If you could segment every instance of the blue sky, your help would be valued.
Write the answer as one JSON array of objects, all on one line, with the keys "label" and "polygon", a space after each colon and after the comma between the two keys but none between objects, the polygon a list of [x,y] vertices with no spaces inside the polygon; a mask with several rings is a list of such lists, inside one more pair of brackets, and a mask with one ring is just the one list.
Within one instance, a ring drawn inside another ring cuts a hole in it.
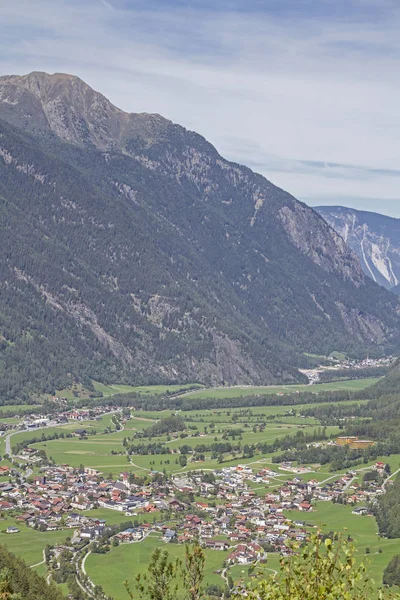
[{"label": "blue sky", "polygon": [[248,165],[309,204],[340,204],[400,216],[400,0],[14,0],[0,2],[0,74],[25,73],[35,70],[75,73],[123,109],[132,112],[157,112],[202,134],[214,144],[225,157]]}]

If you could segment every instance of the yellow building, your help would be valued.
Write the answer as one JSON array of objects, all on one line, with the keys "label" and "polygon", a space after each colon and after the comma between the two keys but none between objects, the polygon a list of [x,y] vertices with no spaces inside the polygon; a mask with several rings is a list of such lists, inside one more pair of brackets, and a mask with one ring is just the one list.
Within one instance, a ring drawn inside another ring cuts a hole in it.
[{"label": "yellow building", "polygon": [[349,446],[353,449],[361,449],[369,447],[374,445],[374,441],[368,440],[361,440],[356,436],[341,436],[336,439],[336,444],[340,446]]},{"label": "yellow building", "polygon": [[341,436],[343,437],[338,437],[336,440],[336,444],[342,446],[346,445],[350,445],[359,439],[355,436]]},{"label": "yellow building", "polygon": [[362,449],[373,446],[374,445],[374,441],[368,440],[360,440],[358,439],[356,440],[350,444],[350,448],[355,449]]}]

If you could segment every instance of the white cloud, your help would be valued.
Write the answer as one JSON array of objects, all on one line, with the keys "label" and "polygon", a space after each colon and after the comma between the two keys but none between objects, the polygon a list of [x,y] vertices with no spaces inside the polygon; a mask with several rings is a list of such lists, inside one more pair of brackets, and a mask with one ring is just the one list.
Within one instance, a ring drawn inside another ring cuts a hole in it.
[{"label": "white cloud", "polygon": [[[400,169],[400,79],[400,4],[387,0],[348,1],[348,18],[316,18],[313,8],[321,5],[320,0],[310,1],[308,12],[301,15],[271,13],[197,10],[189,2],[178,10],[167,1],[157,10],[146,9],[143,2],[129,0],[123,9],[117,0],[82,2],[61,0],[15,1],[0,4],[0,38],[6,40],[0,50],[0,70],[4,73],[38,70],[74,72],[122,108],[134,112],[158,112],[204,135],[226,156],[255,168],[298,197],[318,203],[333,197],[340,203],[349,198],[381,198],[393,201],[400,196],[398,175],[378,171]],[[380,8],[379,19],[366,19],[367,9]],[[334,163],[339,166],[322,168],[319,163]]]}]

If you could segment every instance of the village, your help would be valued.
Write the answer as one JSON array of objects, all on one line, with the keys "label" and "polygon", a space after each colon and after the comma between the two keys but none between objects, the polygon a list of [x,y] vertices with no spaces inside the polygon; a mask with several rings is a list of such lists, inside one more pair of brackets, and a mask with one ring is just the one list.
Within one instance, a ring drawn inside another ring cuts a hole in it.
[{"label": "village", "polygon": [[[66,555],[70,562],[76,584],[90,597],[102,598],[97,589],[104,555],[112,560],[119,547],[130,556],[140,556],[141,550],[162,546],[179,555],[187,544],[198,541],[212,565],[208,577],[216,576],[222,587],[229,584],[230,589],[258,564],[275,572],[281,558],[293,555],[296,546],[306,543],[313,532],[320,531],[321,515],[338,514],[343,509],[355,522],[370,517],[369,522],[374,522],[373,512],[376,501],[392,485],[391,468],[380,457],[366,465],[361,458],[354,467],[332,469],[332,465],[311,464],[260,451],[255,442],[271,437],[313,432],[303,443],[310,451],[365,453],[374,450],[375,441],[344,434],[339,427],[331,427],[329,436],[315,428],[317,423],[298,410],[276,408],[277,419],[268,422],[262,414],[239,411],[191,412],[181,416],[175,412],[160,415],[112,403],[93,406],[71,406],[56,399],[50,410],[37,409],[3,420],[0,437],[4,453],[0,462],[0,542],[15,548],[17,541],[43,535],[40,550],[46,558],[48,576],[62,584]],[[232,452],[235,444],[242,442],[240,454]],[[38,556],[32,566],[42,564]],[[394,469],[397,462],[388,460]]]},{"label": "village", "polygon": [[[356,472],[351,471],[342,476],[323,483],[315,479],[305,481],[296,475],[288,479],[282,477],[282,473],[266,468],[254,472],[250,466],[240,465],[218,469],[211,473],[199,471],[169,478],[156,476],[145,486],[137,483],[131,473],[122,472],[116,481],[104,479],[96,470],[89,468],[82,470],[63,465],[40,467],[40,474],[31,481],[21,481],[21,474],[16,469],[4,467],[2,473],[10,475],[10,481],[0,484],[0,513],[12,511],[15,521],[41,531],[64,529],[74,530],[71,536],[71,545],[97,540],[99,544],[109,544],[110,532],[119,544],[143,540],[150,530],[159,532],[165,543],[187,543],[196,538],[204,547],[228,552],[226,563],[249,564],[259,560],[267,560],[267,552],[290,553],[289,541],[303,542],[308,536],[307,514],[315,510],[315,502],[338,502],[353,505],[355,515],[368,515],[370,503],[385,491],[372,480],[363,484],[355,480]],[[120,531],[109,530],[106,518],[95,518],[96,510],[119,511],[133,525]],[[257,493],[263,485],[268,486],[272,480],[280,482],[275,489],[264,494]],[[384,475],[385,463],[377,462],[368,472]],[[301,511],[305,518],[291,518],[290,511]],[[283,470],[291,470],[291,464],[281,464]],[[18,525],[6,533],[18,533]]]}]

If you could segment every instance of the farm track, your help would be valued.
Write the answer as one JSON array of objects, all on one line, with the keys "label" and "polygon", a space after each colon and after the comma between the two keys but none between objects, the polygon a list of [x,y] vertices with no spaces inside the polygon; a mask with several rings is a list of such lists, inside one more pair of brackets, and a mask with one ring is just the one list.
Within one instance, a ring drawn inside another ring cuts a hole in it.
[{"label": "farm track", "polygon": [[87,576],[86,568],[85,570],[85,565],[86,559],[90,556],[91,552],[91,550],[87,553],[86,553],[82,561],[81,565],[81,569],[85,576],[86,574]]},{"label": "farm track", "polygon": [[45,551],[43,548],[43,560],[33,565],[30,565],[30,569],[35,568],[45,563],[46,562],[45,555]]}]

